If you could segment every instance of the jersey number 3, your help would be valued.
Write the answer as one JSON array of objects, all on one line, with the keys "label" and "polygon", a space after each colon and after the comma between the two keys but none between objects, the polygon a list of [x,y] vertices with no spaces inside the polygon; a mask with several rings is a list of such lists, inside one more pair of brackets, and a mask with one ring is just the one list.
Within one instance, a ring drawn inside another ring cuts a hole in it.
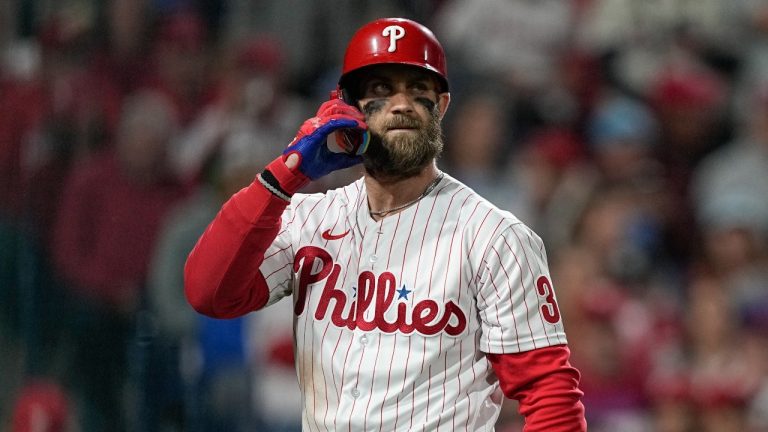
[{"label": "jersey number 3", "polygon": [[540,309],[542,315],[545,320],[551,324],[555,324],[560,321],[560,312],[554,295],[554,291],[550,282],[546,276],[540,276],[536,282],[536,287],[538,295],[542,297],[546,300],[546,304],[542,305]]}]

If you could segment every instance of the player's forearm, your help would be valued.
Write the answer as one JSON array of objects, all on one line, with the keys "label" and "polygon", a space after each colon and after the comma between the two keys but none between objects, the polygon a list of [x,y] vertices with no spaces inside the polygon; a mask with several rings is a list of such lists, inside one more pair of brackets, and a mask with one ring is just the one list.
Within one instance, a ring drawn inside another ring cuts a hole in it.
[{"label": "player's forearm", "polygon": [[557,370],[537,383],[535,387],[517,393],[520,404],[519,410],[526,420],[524,432],[579,432],[586,431],[586,425],[584,407],[580,400],[583,394],[576,386],[578,379],[578,374],[574,368]]},{"label": "player's forearm", "polygon": [[571,366],[568,360],[570,353],[566,346],[562,345],[539,349],[524,353],[514,354],[489,354],[488,356],[500,381],[502,389],[507,397],[518,400],[520,414],[525,417],[525,432],[581,432],[586,430],[584,407],[580,400],[583,394],[578,388],[580,373]]},{"label": "player's forearm", "polygon": [[185,293],[189,302],[195,310],[206,315],[221,318],[229,318],[239,316],[262,307],[266,304],[269,294],[265,280],[258,270],[267,249],[276,237],[280,228],[280,218],[288,203],[272,194],[257,180],[236,194],[226,202],[219,213],[200,238],[187,259],[185,267]]}]

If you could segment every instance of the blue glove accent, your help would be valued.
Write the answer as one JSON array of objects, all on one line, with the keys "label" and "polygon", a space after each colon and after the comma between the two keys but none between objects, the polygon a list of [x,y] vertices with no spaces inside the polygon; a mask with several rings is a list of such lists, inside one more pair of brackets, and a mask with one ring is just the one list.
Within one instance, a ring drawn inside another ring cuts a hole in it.
[{"label": "blue glove accent", "polygon": [[332,118],[308,134],[300,138],[286,148],[283,154],[287,155],[295,152],[300,154],[301,158],[299,170],[310,179],[315,180],[332,172],[352,166],[362,162],[362,157],[358,155],[353,156],[346,153],[334,153],[329,150],[327,144],[328,136],[333,132],[340,129],[357,128],[360,124],[352,118]]}]

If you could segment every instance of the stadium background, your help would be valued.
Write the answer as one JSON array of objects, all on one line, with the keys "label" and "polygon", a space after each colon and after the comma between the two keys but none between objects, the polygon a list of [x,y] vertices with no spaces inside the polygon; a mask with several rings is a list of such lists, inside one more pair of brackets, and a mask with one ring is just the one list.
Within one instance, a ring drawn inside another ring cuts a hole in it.
[{"label": "stadium background", "polygon": [[[440,166],[534,228],[545,241],[576,367],[580,369],[591,431],[768,431],[768,0],[378,0],[108,0],[2,0],[0,6],[0,431],[117,431],[298,430],[297,396],[291,369],[290,308],[282,307],[234,321],[207,320],[192,313],[183,300],[180,270],[187,252],[224,197],[241,187],[290,140],[298,126],[334,88],[346,42],[359,25],[380,16],[405,16],[429,25],[446,47],[453,101],[444,125],[446,148]],[[354,167],[310,186],[316,191],[343,184],[360,173]],[[507,401],[497,431],[521,430],[513,401]]]}]

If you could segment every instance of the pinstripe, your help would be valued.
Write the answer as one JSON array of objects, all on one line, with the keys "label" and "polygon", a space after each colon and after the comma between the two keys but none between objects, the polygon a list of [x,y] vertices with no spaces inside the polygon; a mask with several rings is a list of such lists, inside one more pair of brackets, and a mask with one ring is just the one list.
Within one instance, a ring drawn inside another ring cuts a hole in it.
[{"label": "pinstripe", "polygon": [[[411,406],[411,411],[409,429],[413,427],[413,417],[415,409],[415,397],[416,381],[414,381],[411,391],[411,397],[412,401]],[[433,205],[427,217],[427,221],[423,225],[424,229],[420,245],[424,245],[424,243],[428,229],[431,220],[435,202],[433,202]],[[420,374],[423,374],[425,357],[426,357],[427,339],[422,337],[422,353],[420,370]],[[418,282],[419,270],[421,267],[422,254],[424,251],[423,247],[419,249],[418,258],[416,268],[416,272],[414,275],[414,280]],[[416,214],[418,212],[421,202],[418,202],[416,208]],[[431,286],[428,285],[430,293],[431,291]]]},{"label": "pinstripe", "polygon": [[[317,398],[315,390],[316,386],[314,368],[314,364],[313,360],[310,364],[310,370],[309,374],[310,378],[309,383],[313,392],[309,392],[305,389],[304,391],[312,394],[313,411],[316,407]],[[310,238],[310,242],[314,240],[329,213],[329,210],[335,201],[335,195],[326,206],[319,223]],[[311,330],[308,337],[307,334],[307,328],[310,321],[305,319],[304,323],[303,334],[304,346],[307,346],[307,337],[310,338],[309,344],[311,348],[309,352],[314,352],[315,340],[314,334]],[[317,200],[314,206],[310,209],[306,219],[302,225],[302,229],[304,228],[318,210],[318,206],[322,204],[324,200]],[[304,372],[305,362],[301,361],[299,364],[301,369],[300,372],[300,376],[305,377]],[[317,421],[315,416],[315,426],[317,426]],[[308,310],[306,314],[310,314]]]},{"label": "pinstripe", "polygon": [[[397,237],[400,225],[401,213],[399,213],[394,216],[397,218],[391,241],[389,247],[387,258],[386,268],[390,267],[392,256],[394,249],[395,240]],[[387,377],[387,384],[383,400],[386,400],[389,393],[391,382],[391,374],[392,368],[388,368]],[[397,344],[397,333],[393,337],[393,345],[392,354],[390,358],[389,364],[392,364],[395,356]],[[368,412],[372,398],[369,399],[365,412],[365,418],[368,419]],[[380,424],[383,423],[383,411],[384,405],[382,402],[380,413]],[[381,345],[381,338],[379,338],[379,348]]]},{"label": "pinstripe", "polygon": [[[329,215],[329,211],[332,207],[337,197],[333,197],[329,202],[319,224],[312,235],[311,240],[313,240],[322,227],[326,217]],[[317,378],[314,369],[314,362],[311,362],[310,374],[312,381],[313,390],[317,388],[315,382]],[[310,333],[311,341],[311,348],[310,352],[315,352],[315,344],[316,338],[314,332]],[[317,412],[317,394],[313,398],[313,412]],[[325,375],[323,372],[323,389],[326,393],[326,405],[327,403],[327,388],[325,382]],[[334,229],[338,222],[340,215],[336,213],[336,218],[333,224]],[[317,423],[317,417],[314,417],[315,425],[319,431],[319,426]],[[323,356],[320,356],[321,363]],[[306,333],[306,326],[305,324],[305,335]],[[321,347],[322,345],[322,337],[321,339]],[[326,239],[326,245],[328,242]]]},{"label": "pinstripe", "polygon": [[[321,355],[319,360],[321,369],[323,372],[323,381],[325,393],[325,402],[326,406],[325,413],[323,417],[323,426],[326,427],[327,421],[327,417],[330,411],[328,396],[329,392],[327,378],[327,374],[323,365],[325,358],[326,357]],[[330,374],[333,381],[334,388],[336,391],[337,401],[341,399],[341,389],[336,382],[336,374]],[[347,274],[349,272],[352,255],[351,253],[347,260],[342,280],[346,280]],[[327,322],[321,338],[321,347],[325,345],[326,336],[329,328],[330,328],[330,322]],[[331,356],[331,366],[341,339],[341,332],[335,342],[333,353]],[[315,416],[315,423],[319,428],[317,416]],[[348,238],[351,244],[351,237]]]},{"label": "pinstripe", "polygon": [[[430,269],[428,288],[428,296],[432,293],[433,283],[433,279],[435,264],[437,260],[442,230],[449,212],[446,210],[445,215],[440,225],[440,228],[436,237],[435,248],[433,256],[432,265]],[[431,364],[429,367],[430,372],[429,374],[427,394],[427,404],[426,411],[429,412],[430,398],[432,383]],[[437,200],[433,200],[433,201],[425,228],[425,236],[431,224],[430,224]],[[422,359],[422,373],[423,371],[425,358],[426,356],[427,338],[424,338],[424,353]],[[443,298],[445,298],[445,291],[443,288]],[[441,347],[438,352],[439,353],[443,352],[442,351]],[[440,341],[440,336],[437,336],[438,340]],[[445,188],[441,188],[442,191]],[[448,207],[450,209],[450,203]]]},{"label": "pinstripe", "polygon": [[[396,400],[396,412],[394,424],[397,426],[399,420],[400,404],[401,399],[399,395],[401,395],[405,387],[405,381],[407,377],[408,363],[409,365],[412,343],[412,338],[408,336],[408,350],[405,369],[403,373],[403,384]],[[406,260],[408,256],[408,248],[415,224],[417,212],[413,211],[413,219],[411,220],[409,232],[405,240],[405,247],[403,253],[403,259],[400,268],[399,280],[403,281],[403,269],[406,268]]]},{"label": "pinstripe", "polygon": [[[547,262],[547,257],[543,242],[539,239],[534,239],[534,234],[530,232],[528,234],[529,247],[533,250],[536,250],[534,242],[538,245],[538,250],[541,260],[537,261],[538,270],[537,274],[544,275],[548,273],[548,269],[541,267],[547,267],[541,264]],[[557,344],[563,344],[567,342],[561,337],[561,332],[556,330],[555,335],[557,339]],[[545,324],[545,332],[547,327]]]},{"label": "pinstripe", "polygon": [[[523,269],[520,261],[520,257],[512,249],[506,252],[508,252],[512,254],[519,273],[520,290],[522,291],[522,298],[525,305],[525,313],[526,323],[530,335],[533,335],[533,333],[530,322],[529,310],[527,305],[526,292],[523,277]],[[514,306],[514,301],[513,296],[515,292],[515,287],[512,286],[513,282],[510,277],[505,268],[504,267],[505,278],[506,280],[510,301]],[[498,256],[498,252],[494,247],[493,251],[497,254],[497,258],[501,261],[501,257]],[[534,348],[535,346],[535,339],[534,341]]]},{"label": "pinstripe", "polygon": [[[525,248],[521,248],[523,251],[523,255],[525,259],[531,279],[531,280],[535,285],[535,280],[538,273],[534,273],[528,255],[525,251]],[[547,327],[541,314],[537,313],[545,336],[547,340],[547,344],[551,344],[547,332]],[[523,241],[520,239],[519,235],[516,230],[517,226],[513,226],[510,230],[513,234],[514,233],[518,243],[522,245]],[[536,293],[536,290],[535,286],[528,286],[530,287],[523,286],[524,290],[527,292],[531,292]],[[541,298],[536,294],[535,297],[537,301],[537,311],[540,310],[541,304]],[[507,238],[504,237],[505,242],[510,249],[512,249],[507,242]],[[530,236],[527,237],[530,243]]]},{"label": "pinstripe", "polygon": [[[442,236],[443,228],[445,228],[448,217],[454,199],[459,190],[451,194],[451,198],[445,210],[443,219],[440,226],[435,244],[435,252],[434,256],[437,257]],[[447,262],[444,264],[446,265],[445,278],[441,286],[443,295],[443,304],[445,301],[445,297],[447,281],[451,260],[451,254],[453,250],[453,241],[455,233],[455,228],[453,233],[450,238],[450,244]],[[435,267],[437,260],[433,260],[430,272],[429,285],[430,293],[433,286],[433,278]],[[442,345],[442,334],[438,336],[438,352],[442,354],[444,353]],[[447,376],[447,367],[443,367],[443,395],[445,392],[445,384]],[[431,378],[430,383],[427,393],[427,401],[428,399],[427,411],[429,411],[429,403],[431,391]],[[441,413],[444,409],[445,405],[445,399],[443,399]],[[445,187],[442,187],[438,193],[442,192]],[[446,363],[447,361],[447,356],[444,356]],[[459,289],[459,293],[463,290]],[[438,202],[435,199],[435,204]]]},{"label": "pinstripe", "polygon": [[[321,256],[312,255],[297,264],[314,265],[308,274],[316,279],[305,290],[303,313],[296,317],[297,369],[305,393],[303,425],[306,431],[351,430],[475,430],[492,428],[497,406],[477,417],[490,401],[482,390],[492,366],[477,350],[510,352],[526,349],[531,344],[518,333],[528,304],[535,304],[525,296],[510,308],[508,297],[520,292],[521,281],[529,285],[523,290],[531,295],[529,277],[547,273],[543,246],[521,226],[506,232],[519,221],[507,213],[500,211],[460,183],[448,177],[431,195],[410,208],[375,223],[368,214],[365,187],[362,181],[325,194],[297,194],[284,215],[284,224],[261,269],[271,286],[292,279],[296,295],[300,284],[300,266],[294,273],[294,261],[311,245]],[[527,330],[537,346],[563,340],[558,326],[544,327],[534,326]],[[449,334],[444,331],[430,332],[443,316],[452,326],[461,323],[462,332]],[[461,319],[447,315],[450,303],[465,316]],[[319,235],[326,230],[344,236],[330,240]],[[372,300],[368,309],[358,302],[366,294]],[[361,344],[360,335],[367,334],[370,342]],[[390,327],[380,332],[378,319]],[[413,317],[418,305],[424,318]],[[388,309],[375,311],[381,301]],[[430,320],[417,325],[418,318]],[[514,272],[505,273],[511,263]],[[326,276],[333,272],[333,282]],[[358,286],[365,279],[367,286]]]}]

